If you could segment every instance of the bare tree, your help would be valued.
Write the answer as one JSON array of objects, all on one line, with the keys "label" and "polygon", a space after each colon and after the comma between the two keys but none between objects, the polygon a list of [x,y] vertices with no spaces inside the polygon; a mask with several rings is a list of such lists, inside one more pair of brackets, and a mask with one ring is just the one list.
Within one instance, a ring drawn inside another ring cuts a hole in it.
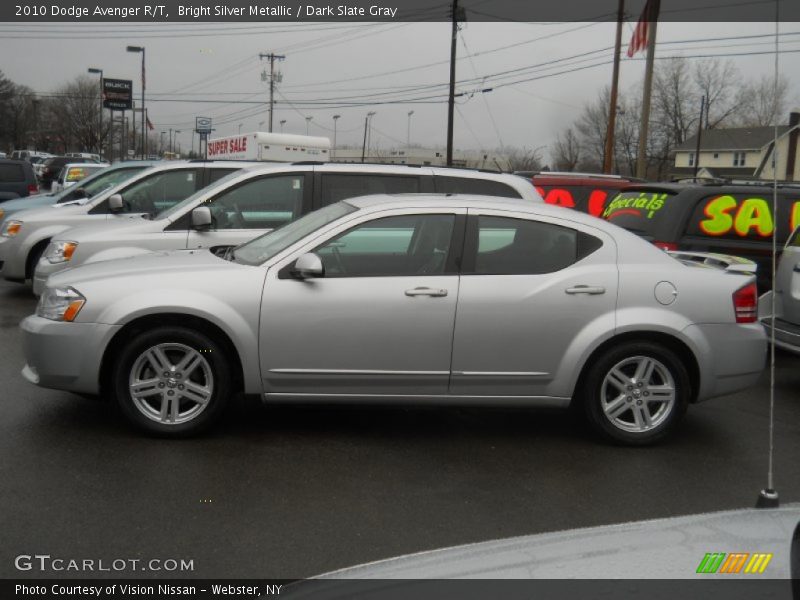
[{"label": "bare tree", "polygon": [[49,104],[51,134],[65,150],[70,149],[99,152],[109,134],[110,123],[105,122],[101,131],[99,114],[100,108],[99,92],[96,81],[86,76],[81,76],[56,90],[55,97]]},{"label": "bare tree", "polygon": [[742,88],[739,99],[740,104],[738,112],[738,125],[745,127],[772,125],[782,120],[787,109],[789,89],[789,81],[783,76],[779,77],[776,88],[774,76],[762,75],[759,79],[745,84]]},{"label": "bare tree", "polygon": [[566,130],[563,136],[559,134],[553,146],[552,158],[555,168],[560,171],[572,171],[577,167],[581,154],[581,150],[580,143],[574,129],[571,127]]},{"label": "bare tree", "polygon": [[739,101],[736,97],[735,91],[740,78],[738,71],[731,61],[721,61],[717,59],[707,59],[695,63],[693,76],[698,95],[705,97],[705,117],[704,128],[715,128],[726,125],[733,121],[732,117],[738,108]]},{"label": "bare tree", "polygon": [[580,169],[588,171],[602,170],[608,121],[608,113],[610,98],[610,88],[605,86],[594,101],[585,105],[581,114],[575,124],[580,141],[581,151]]},{"label": "bare tree", "polygon": [[525,147],[520,148],[510,147],[504,148],[509,171],[538,171],[542,169],[542,161],[539,153],[539,149],[532,149]]}]

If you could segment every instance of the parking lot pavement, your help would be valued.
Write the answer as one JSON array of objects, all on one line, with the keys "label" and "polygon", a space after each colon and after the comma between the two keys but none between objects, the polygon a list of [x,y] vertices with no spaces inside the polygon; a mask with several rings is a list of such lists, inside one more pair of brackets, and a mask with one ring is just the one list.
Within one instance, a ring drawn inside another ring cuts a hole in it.
[{"label": "parking lot pavement", "polygon": [[[111,405],[33,386],[23,380],[18,322],[36,306],[28,288],[4,282],[0,284],[0,378],[3,416],[0,420],[0,577],[25,576],[13,567],[18,554],[47,554],[68,559],[163,558],[192,559],[195,571],[181,574],[202,577],[301,577],[372,560],[444,546],[575,527],[751,506],[766,481],[768,434],[768,378],[752,390],[692,407],[677,435],[662,446],[641,449],[614,447],[597,442],[562,412],[531,410],[319,408],[240,406],[207,437],[180,441],[150,439],[130,430]],[[776,483],[783,502],[800,501],[800,359],[780,353],[777,372]],[[125,577],[154,574],[122,572]]]}]

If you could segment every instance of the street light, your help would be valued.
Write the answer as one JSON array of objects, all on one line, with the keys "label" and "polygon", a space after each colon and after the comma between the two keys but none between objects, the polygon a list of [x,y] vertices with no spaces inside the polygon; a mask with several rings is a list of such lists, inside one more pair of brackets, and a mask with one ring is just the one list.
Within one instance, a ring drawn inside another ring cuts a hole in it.
[{"label": "street light", "polygon": [[259,129],[259,131],[261,130],[263,125],[266,122],[264,121],[260,121],[258,125]]},{"label": "street light", "polygon": [[175,141],[177,145],[178,149],[178,154],[180,154],[180,145],[177,139],[179,133],[180,135],[181,131],[182,130],[176,130],[175,133]]},{"label": "street light", "polygon": [[375,111],[371,111],[367,113],[365,120],[364,137],[362,148],[362,153],[361,162],[364,163],[365,159],[367,143],[367,137],[368,127],[371,119],[376,113]]},{"label": "street light", "polygon": [[100,104],[99,119],[98,142],[98,150],[101,155],[102,153],[102,140],[103,118],[103,70],[96,68],[88,68],[88,73],[93,74],[100,74]]},{"label": "street light", "polygon": [[164,148],[164,141],[163,139],[164,135],[168,132],[164,131],[161,131],[160,134],[160,153],[163,158]]},{"label": "street light", "polygon": [[280,130],[282,134],[284,123],[285,125],[286,121],[284,118],[284,120],[280,120],[279,125],[280,123]]},{"label": "street light", "polygon": [[241,123],[239,124],[238,125],[238,134],[241,134],[241,129],[243,124]]},{"label": "street light", "polygon": [[310,123],[313,118],[313,116],[306,116],[305,118],[307,126],[306,135],[309,135],[309,129]]},{"label": "street light", "polygon": [[411,121],[411,117],[414,113],[414,110],[412,110],[407,113],[408,118],[407,135],[407,155],[410,149],[410,135]]},{"label": "street light", "polygon": [[337,133],[337,121],[342,116],[338,114],[334,114],[336,115],[333,115],[334,125],[334,129],[333,150],[331,160],[335,160],[336,145]]},{"label": "street light", "polygon": [[141,46],[127,46],[127,52],[136,53],[141,53],[142,57],[141,68],[141,84],[142,88],[141,93],[141,107],[142,114],[141,121],[142,159],[146,158],[147,154],[146,141],[146,125],[145,121],[146,117],[145,108],[145,90],[146,86],[145,69],[145,47]]}]

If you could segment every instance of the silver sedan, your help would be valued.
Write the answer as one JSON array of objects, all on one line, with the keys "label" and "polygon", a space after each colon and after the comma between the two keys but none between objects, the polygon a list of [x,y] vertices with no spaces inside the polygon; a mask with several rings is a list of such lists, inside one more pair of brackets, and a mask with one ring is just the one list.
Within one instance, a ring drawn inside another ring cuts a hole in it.
[{"label": "silver sedan", "polygon": [[522,201],[474,196],[401,195],[364,197],[330,205],[219,257],[205,250],[167,252],[82,266],[50,277],[35,314],[24,320],[25,378],[41,386],[114,398],[130,421],[148,431],[171,437],[196,433],[217,421],[232,394],[240,390],[276,402],[395,402],[573,407],[582,413],[600,434],[616,442],[638,445],[656,442],[673,430],[690,403],[734,392],[755,384],[766,362],[766,335],[756,320],[756,291],[753,273],[678,260],[614,225],[574,211]]}]

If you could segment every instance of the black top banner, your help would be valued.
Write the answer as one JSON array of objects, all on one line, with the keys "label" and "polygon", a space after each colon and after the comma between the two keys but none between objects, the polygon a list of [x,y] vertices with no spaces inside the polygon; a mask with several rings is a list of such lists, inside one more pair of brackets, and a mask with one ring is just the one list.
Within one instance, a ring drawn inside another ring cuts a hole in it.
[{"label": "black top banner", "polygon": [[[162,0],[157,5],[115,0],[58,0],[47,2],[0,2],[0,22],[47,22],[312,22],[316,21],[369,22],[440,22],[453,20],[454,2],[445,0],[302,0],[193,0],[189,3],[178,0]],[[619,4],[617,0],[456,0],[458,20],[484,22],[616,21]],[[751,22],[800,21],[800,0],[662,0],[659,21],[710,22]],[[646,0],[626,0],[625,5],[625,20],[638,22]]]}]

